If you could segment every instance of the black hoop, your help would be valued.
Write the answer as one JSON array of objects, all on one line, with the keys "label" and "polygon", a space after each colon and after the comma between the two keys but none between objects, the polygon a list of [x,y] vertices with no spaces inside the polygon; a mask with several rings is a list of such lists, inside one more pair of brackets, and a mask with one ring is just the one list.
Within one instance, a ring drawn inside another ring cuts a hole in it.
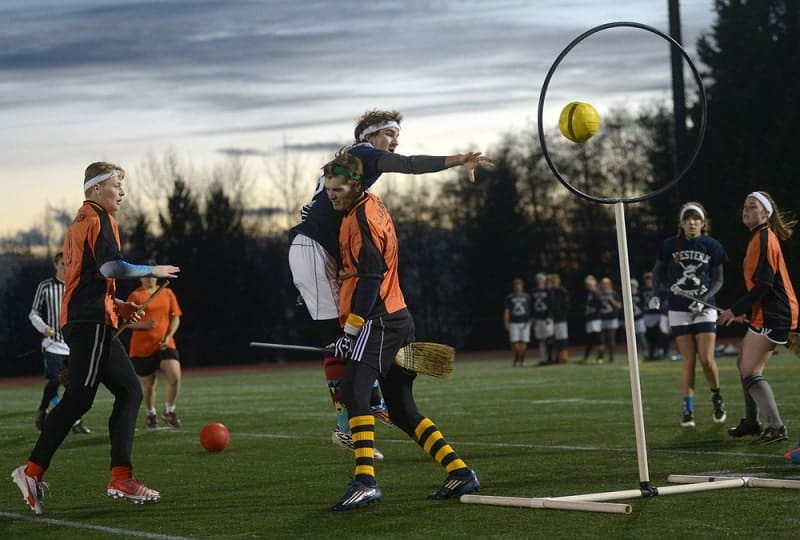
[{"label": "black hoop", "polygon": [[[699,153],[703,142],[706,126],[706,95],[701,77],[693,62],[680,44],[670,36],[652,27],[640,23],[621,21],[603,24],[592,28],[580,35],[567,45],[558,56],[548,71],[543,84],[538,105],[538,135],[545,160],[560,183],[573,193],[587,200],[604,204],[628,203],[639,202],[656,197],[672,187],[679,182],[691,167]],[[545,140],[543,122],[543,109],[547,90],[553,74],[565,56],[578,44],[590,36],[600,31],[616,27],[632,27],[648,31],[661,37],[677,47],[688,64],[692,71],[700,94],[701,114],[697,140],[693,151],[684,168],[669,182],[652,192],[637,197],[621,198],[607,198],[594,196],[577,188],[564,178],[551,158]]]}]

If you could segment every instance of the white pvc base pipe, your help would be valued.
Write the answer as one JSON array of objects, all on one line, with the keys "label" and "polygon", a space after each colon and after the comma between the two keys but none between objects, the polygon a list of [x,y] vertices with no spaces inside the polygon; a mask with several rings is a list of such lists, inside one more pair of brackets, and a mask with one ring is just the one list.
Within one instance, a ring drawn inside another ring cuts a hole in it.
[{"label": "white pvc base pipe", "polygon": [[538,509],[553,509],[609,513],[632,513],[631,505],[625,504],[585,501],[567,501],[554,498],[528,498],[475,495],[464,495],[459,498],[462,503],[529,508]]},{"label": "white pvc base pipe", "polygon": [[[779,488],[796,489],[800,489],[800,480],[763,478],[755,477],[741,477],[747,487]],[[737,477],[723,476],[709,476],[687,475],[668,475],[668,482],[685,484],[683,483],[716,482],[728,480]]]}]

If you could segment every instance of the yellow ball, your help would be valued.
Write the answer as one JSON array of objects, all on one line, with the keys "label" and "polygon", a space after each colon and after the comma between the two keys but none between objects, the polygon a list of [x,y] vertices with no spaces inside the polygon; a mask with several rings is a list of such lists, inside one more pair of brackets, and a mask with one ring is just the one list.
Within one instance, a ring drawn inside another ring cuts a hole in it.
[{"label": "yellow ball", "polygon": [[594,135],[598,130],[600,126],[600,116],[592,105],[588,103],[575,101],[568,104],[564,107],[560,115],[559,122],[559,128],[564,137],[576,143],[583,143]]}]

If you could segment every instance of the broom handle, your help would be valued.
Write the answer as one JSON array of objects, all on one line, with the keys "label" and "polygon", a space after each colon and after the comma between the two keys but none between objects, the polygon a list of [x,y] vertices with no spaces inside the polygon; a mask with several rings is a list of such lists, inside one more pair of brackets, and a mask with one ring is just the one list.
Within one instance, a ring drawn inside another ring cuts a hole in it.
[{"label": "broom handle", "polygon": [[[169,280],[165,280],[143,303],[135,313],[138,314],[142,314],[147,306],[148,306],[161,291],[169,285]],[[132,323],[125,323],[116,330],[114,334],[112,339],[116,338],[126,329],[130,327]]]},{"label": "broom handle", "polygon": [[686,293],[681,291],[673,292],[673,294],[684,298],[692,300],[708,308],[715,310],[720,313],[725,310],[717,306]]},{"label": "broom handle", "polygon": [[289,350],[311,352],[330,353],[334,352],[332,348],[297,345],[275,343],[259,342],[250,342],[249,347]]}]

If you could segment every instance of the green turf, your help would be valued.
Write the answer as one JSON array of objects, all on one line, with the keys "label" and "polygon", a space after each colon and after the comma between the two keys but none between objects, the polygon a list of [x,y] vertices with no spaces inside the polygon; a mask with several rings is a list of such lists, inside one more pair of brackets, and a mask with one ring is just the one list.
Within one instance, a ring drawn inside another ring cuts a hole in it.
[{"label": "green turf", "polygon": [[[48,472],[47,520],[32,516],[7,474],[24,461],[37,437],[32,423],[42,384],[0,385],[0,507],[0,539],[146,538],[504,538],[796,538],[800,522],[797,512],[800,490],[743,488],[624,500],[634,509],[630,515],[496,507],[426,500],[445,478],[441,468],[396,428],[377,425],[377,445],[387,456],[376,468],[385,500],[368,508],[342,514],[328,511],[344,490],[354,467],[351,455],[329,443],[334,418],[320,366],[224,372],[190,372],[185,375],[178,409],[184,425],[180,430],[137,431],[134,453],[135,474],[164,495],[160,503],[142,506],[109,499],[105,494],[109,450],[105,428],[112,397],[103,389],[85,421],[95,431],[89,436],[69,435]],[[477,471],[482,483],[481,494],[522,497],[545,497],[637,489],[639,476],[633,424],[629,372],[621,354],[615,364],[512,368],[510,358],[486,356],[457,362],[456,371],[448,381],[419,377],[415,391],[421,411],[433,419],[460,455]],[[640,365],[651,484],[665,487],[668,474],[721,474],[800,479],[800,467],[785,464],[782,457],[800,433],[800,363],[783,348],[767,369],[785,421],[794,432],[790,441],[761,448],[729,438],[724,430],[737,422],[743,405],[734,358],[719,358],[723,392],[730,415],[725,426],[712,423],[709,393],[698,369],[697,428],[680,429],[681,398],[678,361],[651,362]],[[213,420],[225,423],[231,431],[231,446],[217,455],[204,452],[197,441],[200,427]]]}]

